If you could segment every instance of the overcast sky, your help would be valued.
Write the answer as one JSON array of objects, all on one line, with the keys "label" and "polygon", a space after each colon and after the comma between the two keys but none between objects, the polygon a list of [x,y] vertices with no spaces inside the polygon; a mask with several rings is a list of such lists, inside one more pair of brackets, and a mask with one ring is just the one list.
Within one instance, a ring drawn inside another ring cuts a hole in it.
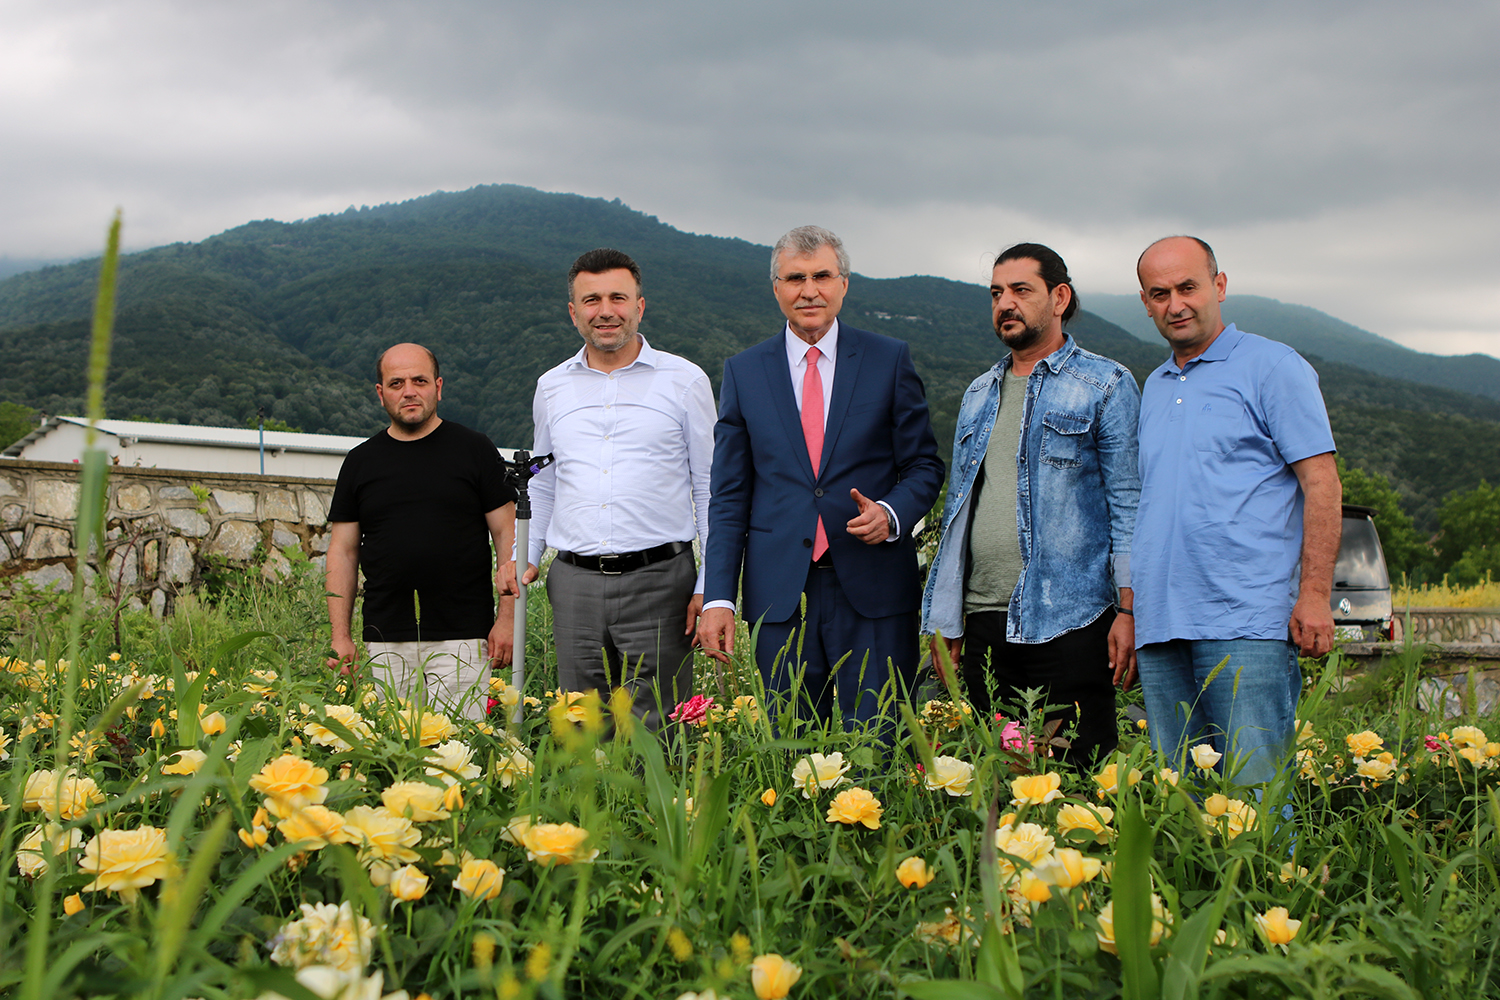
[{"label": "overcast sky", "polygon": [[1133,292],[1133,260],[1149,240],[1188,231],[1214,244],[1231,290],[1306,304],[1425,352],[1500,352],[1500,2],[1476,2],[1039,2],[671,3],[339,0],[0,0],[0,256],[47,258],[96,253],[112,209],[123,207],[130,249],[201,238],[256,218],[292,219],[501,181],[620,200],[681,229],[770,243],[788,227],[814,221],[844,236],[858,271],[878,278],[920,273],[988,283],[988,255],[1019,239],[1047,242],[1066,257],[1081,291]]}]

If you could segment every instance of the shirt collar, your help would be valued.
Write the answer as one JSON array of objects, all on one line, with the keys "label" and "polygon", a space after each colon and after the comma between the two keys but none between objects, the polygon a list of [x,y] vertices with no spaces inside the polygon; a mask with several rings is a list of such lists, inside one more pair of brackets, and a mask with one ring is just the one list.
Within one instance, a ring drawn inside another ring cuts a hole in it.
[{"label": "shirt collar", "polygon": [[[1055,375],[1060,371],[1073,352],[1078,348],[1071,334],[1065,334],[1065,340],[1063,345],[1050,355],[1037,363],[1046,365]],[[1012,367],[1013,355],[1008,352],[992,369],[997,378],[1001,378]]]},{"label": "shirt collar", "polygon": [[791,331],[789,323],[783,328],[789,364],[793,369],[803,361],[807,352],[812,346],[816,346],[824,357],[836,357],[839,323],[836,317],[830,328],[816,345],[811,345]]},{"label": "shirt collar", "polygon": [[1235,347],[1245,334],[1231,322],[1222,330],[1203,353],[1188,361],[1186,366],[1179,367],[1174,356],[1169,356],[1166,366],[1168,373],[1180,373],[1187,367],[1202,362],[1215,362],[1227,360]]},{"label": "shirt collar", "polygon": [[[617,370],[624,371],[639,365],[655,368],[659,366],[659,353],[654,350],[644,336],[638,333],[641,339],[641,351],[635,360],[631,364]],[[593,370],[588,367],[586,355],[587,345],[583,345],[578,351],[566,364],[569,369]]]}]

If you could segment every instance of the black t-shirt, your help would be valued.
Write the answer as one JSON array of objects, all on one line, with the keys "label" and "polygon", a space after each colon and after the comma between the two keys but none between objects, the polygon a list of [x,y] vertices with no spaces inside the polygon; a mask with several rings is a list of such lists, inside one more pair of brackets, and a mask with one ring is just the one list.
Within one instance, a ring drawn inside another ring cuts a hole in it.
[{"label": "black t-shirt", "polygon": [[[358,522],[360,531],[360,562],[365,578],[363,639],[386,642],[486,638],[495,621],[490,537],[484,514],[515,500],[494,445],[485,435],[445,420],[432,433],[413,441],[399,441],[384,430],[350,451],[341,468],[329,511],[329,522]],[[420,600],[420,632],[412,592]]]}]

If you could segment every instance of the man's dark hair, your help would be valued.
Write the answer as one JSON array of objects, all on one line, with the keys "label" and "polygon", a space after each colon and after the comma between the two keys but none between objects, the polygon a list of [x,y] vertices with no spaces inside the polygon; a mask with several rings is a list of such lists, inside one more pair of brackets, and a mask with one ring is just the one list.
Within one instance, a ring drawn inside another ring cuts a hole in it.
[{"label": "man's dark hair", "polygon": [[1155,241],[1142,251],[1137,260],[1137,274],[1139,280],[1140,272],[1140,266],[1146,252],[1158,244],[1168,239],[1181,238],[1189,239],[1196,243],[1205,253],[1209,267],[1210,277],[1216,277],[1219,272],[1215,255],[1210,245],[1201,238],[1184,234],[1180,234],[1161,238]]},{"label": "man's dark hair", "polygon": [[[384,379],[383,366],[384,358],[391,348],[388,348],[379,355],[376,364],[376,384],[383,384]],[[433,351],[422,345],[416,345],[426,352],[431,362],[433,370],[433,379],[439,378],[440,373],[439,363]]]},{"label": "man's dark hair", "polygon": [[1037,263],[1046,288],[1049,293],[1059,285],[1068,285],[1071,299],[1062,316],[1062,323],[1066,325],[1076,312],[1079,304],[1078,295],[1072,284],[1065,262],[1056,252],[1044,245],[1033,243],[1018,243],[1000,252],[995,261],[995,266],[1012,260],[1029,259]]},{"label": "man's dark hair", "polygon": [[574,281],[579,273],[601,274],[612,270],[623,269],[630,272],[637,287],[637,295],[641,292],[642,280],[640,268],[630,256],[618,250],[610,248],[597,248],[583,254],[576,259],[568,272],[568,293],[571,301],[573,295]]}]

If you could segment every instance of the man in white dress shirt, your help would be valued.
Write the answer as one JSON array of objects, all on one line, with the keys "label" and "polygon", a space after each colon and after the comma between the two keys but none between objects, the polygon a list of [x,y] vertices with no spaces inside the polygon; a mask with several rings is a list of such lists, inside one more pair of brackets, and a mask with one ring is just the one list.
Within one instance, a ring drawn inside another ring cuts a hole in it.
[{"label": "man in white dress shirt", "polygon": [[692,362],[652,348],[636,330],[644,313],[640,269],[627,254],[602,247],[581,255],[569,271],[569,315],[585,342],[578,354],[539,377],[534,400],[534,454],[554,454],[555,462],[530,482],[533,514],[524,583],[534,582],[546,547],[558,550],[545,584],[552,607],[560,686],[569,691],[596,689],[604,696],[622,685],[632,693],[636,713],[650,728],[659,729],[665,714],[692,695],[692,646],[703,601],[703,579],[692,556],[692,540],[706,541],[715,406],[708,376]]}]

